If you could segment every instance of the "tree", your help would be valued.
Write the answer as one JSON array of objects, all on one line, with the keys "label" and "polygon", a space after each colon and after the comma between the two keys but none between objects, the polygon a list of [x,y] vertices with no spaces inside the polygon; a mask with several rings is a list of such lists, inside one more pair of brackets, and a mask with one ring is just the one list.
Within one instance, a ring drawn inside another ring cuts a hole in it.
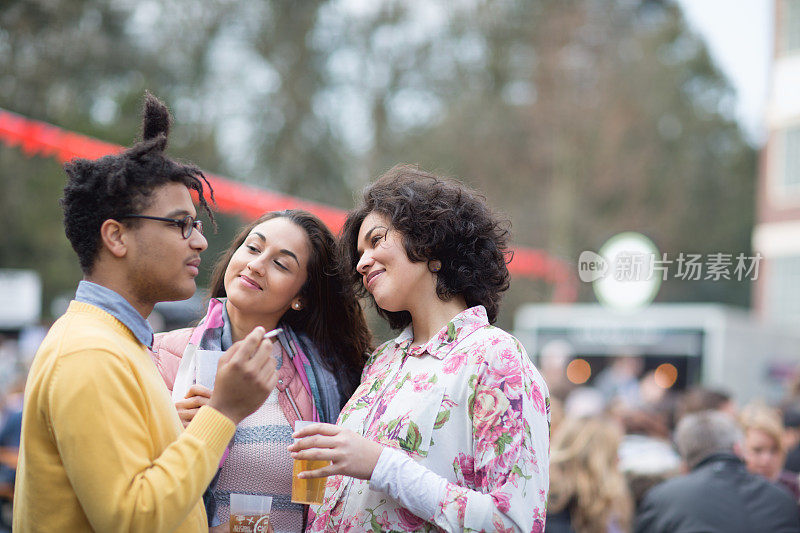
[{"label": "tree", "polygon": [[[617,231],[638,230],[650,236],[662,250],[674,257],[679,252],[749,252],[752,225],[755,154],[730,116],[732,90],[709,58],[702,41],[688,29],[677,6],[669,2],[542,1],[478,2],[449,18],[441,31],[405,54],[389,66],[385,94],[374,100],[381,109],[375,116],[392,115],[392,100],[411,87],[416,76],[437,72],[430,83],[422,84],[441,109],[428,123],[402,132],[374,119],[373,126],[383,129],[367,158],[374,173],[398,161],[417,162],[428,168],[462,177],[486,193],[493,205],[501,207],[514,222],[516,243],[542,247],[575,263],[581,250],[595,250]],[[748,283],[682,282],[670,279],[659,296],[664,300],[749,303]],[[407,12],[398,19],[397,9],[375,14],[370,28],[402,27],[414,16]],[[544,296],[541,288],[516,280],[511,303]],[[582,299],[593,299],[588,285],[583,286]],[[464,53],[471,45],[479,52]]]},{"label": "tree", "polygon": [[[464,178],[513,220],[516,244],[538,246],[573,262],[582,250],[596,250],[613,233],[634,229],[649,235],[665,253],[750,252],[755,155],[730,117],[731,90],[672,2],[651,0],[480,0],[463,2],[386,0],[358,5],[321,0],[311,2],[175,1],[170,3],[87,0],[43,2],[6,1],[0,12],[0,107],[126,146],[138,128],[138,106],[147,87],[171,104],[176,120],[169,153],[195,161],[203,168],[273,189],[345,207],[351,206],[352,190],[398,162],[417,162],[432,170]],[[5,265],[34,266],[47,252],[45,235],[62,235],[57,200],[65,176],[54,163],[28,159],[1,149],[0,194],[5,202],[0,221],[14,232],[0,239],[0,255]],[[748,284],[668,281],[659,298],[748,303]],[[507,311],[520,301],[549,298],[546,285],[515,280]],[[53,271],[73,273],[66,242],[60,237]],[[60,276],[50,272],[44,281],[48,294],[71,288]],[[15,201],[41,201],[43,212],[29,220]],[[236,222],[230,221],[220,236],[220,247]],[[588,286],[583,286],[582,299],[593,299]]]},{"label": "tree", "polygon": [[[0,12],[0,107],[111,142],[129,146],[139,131],[139,109],[144,91],[147,87],[171,103],[177,100],[169,89],[178,75],[158,48],[151,48],[141,38],[135,21],[137,8],[109,2],[55,0],[51,2],[5,2]],[[4,229],[0,242],[0,267],[34,268],[44,277],[45,315],[54,296],[73,290],[81,276],[76,259],[64,235],[58,202],[65,180],[64,171],[55,160],[30,158],[15,148],[0,147],[0,222]],[[199,155],[198,163],[207,168],[218,165],[210,129],[183,122],[179,122],[171,139],[174,153],[184,156]],[[190,84],[193,78],[183,72],[184,80]]]}]

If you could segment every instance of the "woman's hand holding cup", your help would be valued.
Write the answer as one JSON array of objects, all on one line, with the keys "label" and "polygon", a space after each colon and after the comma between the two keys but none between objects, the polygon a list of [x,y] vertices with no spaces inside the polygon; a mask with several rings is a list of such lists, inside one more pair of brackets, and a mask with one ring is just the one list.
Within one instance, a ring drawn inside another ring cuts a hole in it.
[{"label": "woman's hand holding cup", "polygon": [[370,479],[383,449],[383,446],[352,431],[332,424],[319,423],[310,425],[294,432],[293,437],[298,440],[288,447],[294,460],[329,461],[330,465],[317,469],[299,473],[298,477],[302,479],[328,476],[338,474],[366,480]]}]

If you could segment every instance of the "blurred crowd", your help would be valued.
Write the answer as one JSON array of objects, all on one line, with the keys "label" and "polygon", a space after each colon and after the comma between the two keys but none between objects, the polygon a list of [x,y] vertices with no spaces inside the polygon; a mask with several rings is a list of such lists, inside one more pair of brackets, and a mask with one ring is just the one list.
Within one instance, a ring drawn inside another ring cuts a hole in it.
[{"label": "blurred crowd", "polygon": [[731,391],[696,386],[680,391],[654,385],[652,372],[641,375],[641,361],[635,357],[618,357],[588,386],[573,386],[560,374],[546,375],[552,393],[551,473],[547,528],[548,533],[576,532],[650,532],[688,530],[741,531],[800,531],[800,383],[790,387],[780,405],[769,405],[760,400],[737,406]]},{"label": "blurred crowd", "polygon": [[14,485],[20,442],[24,386],[28,367],[46,331],[44,327],[37,327],[24,330],[20,335],[0,335],[0,533],[10,532],[12,520],[12,503],[14,491]]},{"label": "blurred crowd", "polygon": [[[731,392],[718,388],[692,387],[682,391],[656,386],[652,372],[642,375],[641,361],[635,357],[618,357],[588,386],[576,386],[567,381],[563,373],[542,368],[551,390],[552,411],[550,485],[546,531],[550,533],[605,533],[673,531],[710,524],[723,531],[750,530],[791,531],[800,518],[800,378],[789,387],[782,402],[773,406],[757,400],[738,406]],[[26,362],[35,350],[25,346],[36,342],[0,337],[0,366],[5,377],[0,385],[0,533],[11,531],[11,507],[19,443]]]}]

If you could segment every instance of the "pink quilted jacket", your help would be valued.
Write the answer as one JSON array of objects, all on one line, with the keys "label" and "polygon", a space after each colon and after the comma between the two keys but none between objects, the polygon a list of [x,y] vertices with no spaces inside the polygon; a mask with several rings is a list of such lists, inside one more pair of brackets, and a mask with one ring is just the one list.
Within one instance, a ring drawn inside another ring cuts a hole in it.
[{"label": "pink quilted jacket", "polygon": [[[304,386],[296,369],[284,350],[283,355],[283,363],[278,372],[278,382],[276,386],[279,391],[278,401],[292,428],[296,419],[313,420],[313,402],[311,396]],[[178,370],[182,355],[187,346],[195,328],[185,328],[168,332],[155,334],[151,355],[167,387],[171,392]]]}]

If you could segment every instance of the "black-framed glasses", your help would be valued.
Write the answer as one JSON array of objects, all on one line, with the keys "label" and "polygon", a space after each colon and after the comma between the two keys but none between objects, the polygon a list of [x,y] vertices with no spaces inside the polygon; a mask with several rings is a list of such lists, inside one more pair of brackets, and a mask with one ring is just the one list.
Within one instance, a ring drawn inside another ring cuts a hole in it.
[{"label": "black-framed glasses", "polygon": [[131,214],[118,217],[122,219],[127,218],[134,218],[147,219],[167,222],[180,228],[183,239],[187,239],[191,236],[193,229],[197,229],[198,232],[202,234],[203,230],[202,221],[198,220],[191,216],[187,215],[180,219],[175,219],[163,217]]}]

